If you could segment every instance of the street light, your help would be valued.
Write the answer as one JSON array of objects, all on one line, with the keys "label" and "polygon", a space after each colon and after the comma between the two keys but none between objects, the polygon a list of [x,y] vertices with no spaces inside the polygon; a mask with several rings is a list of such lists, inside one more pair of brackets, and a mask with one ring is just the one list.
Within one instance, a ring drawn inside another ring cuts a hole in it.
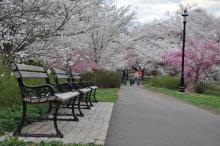
[{"label": "street light", "polygon": [[183,38],[182,53],[182,70],[181,74],[180,83],[179,92],[185,92],[184,79],[184,64],[185,50],[185,39],[186,25],[186,17],[188,16],[187,9],[184,10],[182,15],[184,19],[183,22],[183,27],[184,25],[183,32]]}]

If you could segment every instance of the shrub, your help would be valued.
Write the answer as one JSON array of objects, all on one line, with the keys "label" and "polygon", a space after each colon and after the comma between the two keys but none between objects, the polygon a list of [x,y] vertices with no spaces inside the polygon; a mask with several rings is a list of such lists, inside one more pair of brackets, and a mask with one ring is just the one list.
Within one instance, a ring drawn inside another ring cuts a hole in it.
[{"label": "shrub", "polygon": [[34,59],[30,59],[26,61],[25,60],[24,64],[36,66],[48,67],[49,65],[45,62],[42,60]]},{"label": "shrub", "polygon": [[149,82],[146,84],[151,84],[149,85],[154,86],[164,88],[173,89],[177,90],[179,87],[179,79],[175,77],[165,76],[158,76],[151,78],[145,82]]},{"label": "shrub", "polygon": [[87,72],[82,74],[81,73],[82,80],[89,81],[94,81],[94,73],[92,72]]},{"label": "shrub", "polygon": [[117,72],[108,71],[104,70],[99,70],[101,71],[97,71],[93,73],[91,72],[89,72],[82,74],[82,79],[85,80],[89,80],[94,81],[96,85],[102,88],[120,88],[121,78],[120,79],[120,74]]},{"label": "shrub", "polygon": [[[0,106],[11,106],[21,104],[21,95],[19,87],[16,79],[14,75],[11,71],[10,67],[6,66],[0,66],[0,74]],[[45,80],[44,79],[40,79],[36,78],[37,79],[25,79],[25,83],[28,85],[41,85],[42,83],[45,84]]]},{"label": "shrub", "polygon": [[10,70],[11,69],[7,66],[0,65],[0,102],[0,106],[4,106],[6,105],[10,106],[16,104],[21,103],[21,96],[17,82],[15,77]]},{"label": "shrub", "polygon": [[198,83],[195,88],[195,92],[201,94],[203,94],[205,91],[206,86],[202,83]]}]

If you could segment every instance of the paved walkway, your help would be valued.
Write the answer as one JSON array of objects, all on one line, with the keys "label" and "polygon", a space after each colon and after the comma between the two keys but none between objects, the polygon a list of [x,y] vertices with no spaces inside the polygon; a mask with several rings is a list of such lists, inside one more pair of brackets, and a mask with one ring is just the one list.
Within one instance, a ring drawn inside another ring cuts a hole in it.
[{"label": "paved walkway", "polygon": [[123,87],[120,91],[120,97],[118,103],[114,107],[113,113],[110,124],[110,127],[107,138],[106,146],[220,146],[220,116],[209,112],[191,105],[178,101],[171,97],[149,91],[136,87],[130,87]]},{"label": "paved walkway", "polygon": [[[79,143],[83,144],[94,143],[98,145],[104,145],[106,138],[112,111],[113,107],[113,103],[102,102],[98,102],[91,110],[85,110],[82,112],[86,115],[83,117],[79,117],[79,122],[65,121],[60,121],[59,120],[58,125],[61,131],[64,135],[64,138],[60,139],[61,138],[24,138],[20,137],[20,139],[27,141],[32,141],[36,143],[38,143],[42,141],[51,141],[55,140],[57,141],[61,141],[66,144],[73,143]],[[53,121],[46,121],[44,122],[36,122],[29,125],[24,128],[24,132],[35,133],[43,133],[47,134],[54,133]],[[71,112],[70,109],[69,112]]]}]

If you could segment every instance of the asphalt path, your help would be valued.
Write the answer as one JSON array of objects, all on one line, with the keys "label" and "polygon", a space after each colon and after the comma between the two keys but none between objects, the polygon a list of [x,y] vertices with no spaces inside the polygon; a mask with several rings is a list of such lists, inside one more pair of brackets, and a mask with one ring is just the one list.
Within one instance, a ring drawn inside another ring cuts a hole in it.
[{"label": "asphalt path", "polygon": [[137,87],[123,86],[119,92],[119,98],[118,102],[114,106],[113,112],[107,137],[106,146],[220,146],[220,115],[215,114],[205,110],[183,102],[179,101],[172,97]]}]

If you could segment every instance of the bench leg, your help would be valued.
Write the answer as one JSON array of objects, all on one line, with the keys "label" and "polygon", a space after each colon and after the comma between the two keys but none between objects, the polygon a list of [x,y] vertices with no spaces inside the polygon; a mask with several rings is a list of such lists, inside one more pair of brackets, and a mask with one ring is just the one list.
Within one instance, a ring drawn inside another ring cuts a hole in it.
[{"label": "bench leg", "polygon": [[93,94],[94,100],[96,103],[98,102],[96,98],[96,90],[98,89],[95,89]]},{"label": "bench leg", "polygon": [[89,98],[88,100],[89,96],[89,93],[86,93],[85,97],[86,96],[85,98],[86,106],[87,109],[90,109],[90,107],[88,103],[89,101],[88,102]]},{"label": "bench leg", "polygon": [[48,114],[49,113],[50,113],[52,109],[52,102],[49,102]]},{"label": "bench leg", "polygon": [[23,110],[21,122],[18,126],[17,129],[13,134],[13,136],[19,136],[21,133],[22,129],[24,125],[25,120],[26,118],[27,106],[25,102],[21,103],[23,104]]},{"label": "bench leg", "polygon": [[62,103],[58,102],[56,108],[54,115],[54,117],[53,122],[54,120],[54,125],[56,132],[57,137],[62,138],[63,138],[63,135],[60,131],[57,125],[57,117],[59,108],[61,104]]},{"label": "bench leg", "polygon": [[92,89],[89,93],[89,102],[91,107],[93,107],[92,100],[91,102],[92,91],[93,91]]},{"label": "bench leg", "polygon": [[81,110],[81,106],[80,106],[82,98],[83,98],[83,94],[81,92],[80,95],[78,99],[78,108],[79,112],[78,116],[83,117],[84,115],[82,111]]},{"label": "bench leg", "polygon": [[77,97],[74,97],[73,102],[72,100],[72,105],[71,110],[72,108],[72,113],[74,117],[73,121],[79,121],[78,117],[76,116],[74,108],[75,102]]}]

